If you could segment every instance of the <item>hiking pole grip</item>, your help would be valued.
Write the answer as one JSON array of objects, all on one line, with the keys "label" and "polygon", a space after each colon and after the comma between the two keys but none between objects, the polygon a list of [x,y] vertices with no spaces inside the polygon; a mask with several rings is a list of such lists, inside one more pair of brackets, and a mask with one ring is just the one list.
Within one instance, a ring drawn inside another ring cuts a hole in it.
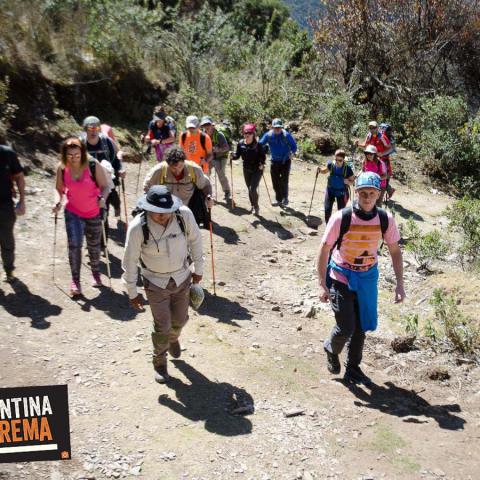
[{"label": "hiking pole grip", "polygon": [[316,185],[319,173],[318,166],[317,168],[316,174],[315,178],[314,185],[312,193],[310,205],[308,213],[308,216],[310,216],[312,206],[313,202],[314,195],[316,187]]},{"label": "hiking pole grip", "polygon": [[213,229],[211,211],[211,207],[209,210],[209,220],[210,240],[211,250],[212,270],[212,276],[213,286],[214,296],[216,296],[216,291],[215,270],[214,256],[213,239]]}]

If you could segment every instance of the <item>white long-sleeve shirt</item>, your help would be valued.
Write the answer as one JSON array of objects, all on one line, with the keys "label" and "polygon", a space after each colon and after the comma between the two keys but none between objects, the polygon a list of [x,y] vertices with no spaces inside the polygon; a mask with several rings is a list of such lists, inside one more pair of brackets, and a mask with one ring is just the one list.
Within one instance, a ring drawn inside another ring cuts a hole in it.
[{"label": "white long-sleeve shirt", "polygon": [[151,282],[161,288],[166,288],[171,277],[178,286],[186,280],[191,271],[187,259],[188,254],[187,245],[190,249],[195,273],[203,276],[204,260],[202,238],[200,230],[189,207],[182,206],[179,210],[184,220],[185,226],[185,235],[183,234],[174,213],[166,227],[155,222],[146,214],[149,236],[147,244],[144,243],[144,237],[141,222],[141,215],[139,215],[130,223],[127,234],[125,249],[122,265],[124,272],[122,280],[126,286],[129,298],[133,300],[138,294],[137,289],[138,267],[141,262],[141,274]]}]

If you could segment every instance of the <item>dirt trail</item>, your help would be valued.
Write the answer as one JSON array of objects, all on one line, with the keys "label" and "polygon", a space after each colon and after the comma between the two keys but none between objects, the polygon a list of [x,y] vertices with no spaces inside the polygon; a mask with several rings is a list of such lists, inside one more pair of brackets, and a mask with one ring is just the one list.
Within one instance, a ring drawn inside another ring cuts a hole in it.
[{"label": "dirt trail", "polygon": [[[440,383],[426,379],[423,374],[438,358],[428,350],[395,355],[388,345],[400,317],[417,303],[422,280],[411,267],[406,269],[408,302],[402,306],[393,306],[392,272],[388,258],[383,256],[379,331],[368,336],[364,364],[377,386],[370,391],[362,388],[348,389],[339,378],[327,373],[321,344],[334,322],[329,307],[317,304],[314,260],[324,225],[315,233],[304,225],[314,177],[313,166],[299,162],[293,166],[289,209],[269,208],[265,188],[261,183],[261,219],[250,215],[240,165],[235,165],[236,210],[232,213],[221,203],[214,208],[217,297],[211,295],[208,231],[203,232],[207,257],[204,287],[210,292],[200,313],[193,312],[182,337],[183,357],[169,366],[173,381],[164,387],[154,383],[151,364],[150,313],[135,314],[129,307],[120,282],[123,233],[120,227],[115,241],[110,242],[114,292],[91,289],[88,268],[82,267],[85,300],[73,301],[65,294],[69,281],[63,220],[59,222],[55,287],[52,282],[53,221],[49,211],[53,179],[37,175],[28,177],[28,185],[37,192],[28,196],[28,215],[16,225],[19,283],[0,286],[0,382],[5,387],[67,383],[69,387],[72,447],[72,461],[0,465],[0,479],[89,479],[120,478],[171,479],[404,479],[425,478],[470,479],[479,478],[480,374],[470,365],[447,364],[451,379]],[[397,186],[397,220],[414,212],[428,226],[445,221],[440,215],[451,199]],[[128,202],[133,205],[137,166],[128,166]],[[325,178],[321,178],[312,214],[321,215]],[[243,416],[230,413],[238,408],[253,409],[255,413]],[[294,408],[304,411],[301,416],[286,417]]]}]

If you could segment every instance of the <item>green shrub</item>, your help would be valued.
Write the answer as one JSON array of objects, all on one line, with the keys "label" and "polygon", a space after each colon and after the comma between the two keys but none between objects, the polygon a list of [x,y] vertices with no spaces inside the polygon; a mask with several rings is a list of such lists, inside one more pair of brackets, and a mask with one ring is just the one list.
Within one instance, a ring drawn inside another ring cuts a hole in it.
[{"label": "green shrub", "polygon": [[472,354],[478,351],[480,347],[480,330],[468,320],[458,308],[456,299],[452,296],[446,295],[442,290],[438,288],[434,290],[430,303],[434,308],[435,319],[439,322],[442,327],[443,340],[447,342],[453,349],[468,354]]},{"label": "green shrub", "polygon": [[418,336],[418,329],[419,319],[418,314],[409,314],[405,317],[404,322],[404,329],[406,334]]},{"label": "green shrub", "polygon": [[480,268],[480,199],[473,199],[465,197],[455,202],[452,206],[448,207],[445,213],[450,222],[449,228],[459,233],[461,238],[459,252],[461,264],[464,269],[476,269]]},{"label": "green shrub", "polygon": [[443,239],[439,230],[434,230],[425,234],[421,233],[420,229],[413,219],[407,219],[406,227],[402,228],[402,233],[407,241],[405,249],[409,252],[413,254],[415,260],[418,266],[418,270],[430,271],[430,268],[433,261],[437,261],[444,260],[449,251],[449,244]]},{"label": "green shrub", "polygon": [[314,142],[309,138],[305,138],[304,140],[298,142],[298,147],[300,154],[301,158],[311,158],[316,152],[316,146]]}]

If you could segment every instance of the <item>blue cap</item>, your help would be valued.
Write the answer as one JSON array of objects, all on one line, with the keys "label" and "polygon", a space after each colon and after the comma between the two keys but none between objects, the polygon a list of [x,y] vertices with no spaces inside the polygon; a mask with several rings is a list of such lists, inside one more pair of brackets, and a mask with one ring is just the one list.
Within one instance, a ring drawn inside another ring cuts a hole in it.
[{"label": "blue cap", "polygon": [[374,188],[381,191],[381,180],[380,176],[376,173],[372,172],[362,172],[357,178],[355,188],[357,190],[364,188]]},{"label": "blue cap", "polygon": [[274,118],[272,122],[272,127],[275,128],[283,128],[284,125],[283,124],[282,120],[279,118]]}]

